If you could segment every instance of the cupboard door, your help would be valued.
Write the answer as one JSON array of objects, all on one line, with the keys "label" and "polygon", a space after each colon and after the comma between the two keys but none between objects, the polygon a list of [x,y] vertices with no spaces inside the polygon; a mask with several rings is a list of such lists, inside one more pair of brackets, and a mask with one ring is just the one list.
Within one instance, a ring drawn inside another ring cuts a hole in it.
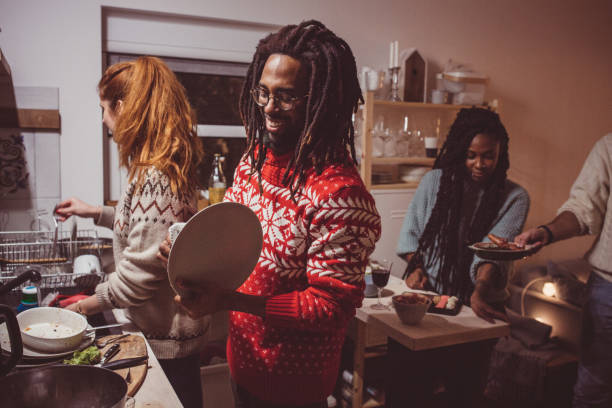
[{"label": "cupboard door", "polygon": [[401,190],[372,190],[371,193],[375,200],[377,209],[381,217],[381,225],[382,231],[381,236],[371,257],[373,259],[386,259],[393,262],[392,274],[401,278],[407,263],[396,255],[396,248],[401,228],[406,212],[415,192],[415,189],[403,189]]}]

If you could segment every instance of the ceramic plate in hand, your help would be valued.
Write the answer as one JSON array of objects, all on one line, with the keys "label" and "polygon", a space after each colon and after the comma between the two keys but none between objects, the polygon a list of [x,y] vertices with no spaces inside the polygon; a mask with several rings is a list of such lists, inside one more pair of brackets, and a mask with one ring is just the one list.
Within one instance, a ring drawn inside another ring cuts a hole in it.
[{"label": "ceramic plate in hand", "polygon": [[530,246],[527,246],[523,249],[516,250],[499,248],[496,244],[489,242],[480,242],[467,246],[478,256],[483,259],[490,260],[500,260],[505,261],[522,259],[533,254],[537,249]]},{"label": "ceramic plate in hand", "polygon": [[250,208],[237,203],[223,202],[205,208],[191,218],[177,236],[172,246],[168,261],[168,271],[170,284],[177,293],[181,294],[176,284],[176,280],[180,279],[195,284],[213,284],[227,290],[236,290],[248,277],[257,263],[262,248],[263,238],[261,225],[255,213]]},{"label": "ceramic plate in hand", "polygon": [[[81,342],[76,348],[59,353],[48,353],[28,348],[29,347],[23,343],[23,355],[22,360],[38,359],[48,359],[66,356],[72,354],[74,351],[81,350],[89,346],[94,342],[95,336],[95,330],[90,331],[86,331]],[[9,352],[11,351],[10,341],[5,322],[0,325],[0,345],[3,350]],[[86,327],[91,330],[92,326],[89,325]]]}]

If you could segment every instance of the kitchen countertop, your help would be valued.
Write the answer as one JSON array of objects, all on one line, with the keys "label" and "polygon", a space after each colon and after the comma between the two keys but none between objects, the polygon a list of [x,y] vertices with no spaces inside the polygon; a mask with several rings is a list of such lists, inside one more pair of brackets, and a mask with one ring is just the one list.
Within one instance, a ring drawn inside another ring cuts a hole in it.
[{"label": "kitchen countertop", "polygon": [[[135,402],[135,408],[179,408],[183,406],[164,373],[157,359],[153,353],[147,340],[145,339],[148,356],[148,370],[144,382],[134,396]],[[126,318],[122,309],[114,309],[111,311],[104,311],[104,317],[110,323],[126,323],[124,326],[110,330],[114,333],[128,333],[143,336],[141,332]]]}]

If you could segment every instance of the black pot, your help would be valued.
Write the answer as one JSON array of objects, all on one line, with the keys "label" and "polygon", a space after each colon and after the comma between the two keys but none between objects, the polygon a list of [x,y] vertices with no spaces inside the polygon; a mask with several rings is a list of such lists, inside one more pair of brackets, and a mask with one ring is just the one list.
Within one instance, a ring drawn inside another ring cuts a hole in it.
[{"label": "black pot", "polygon": [[6,359],[5,352],[0,353],[0,376],[5,375],[13,369],[21,358],[23,353],[23,346],[19,326],[13,310],[9,306],[0,304],[0,315],[3,316],[6,323],[10,341],[11,349],[10,353]]},{"label": "black pot", "polygon": [[70,366],[52,366],[40,368],[35,368],[13,373],[0,379],[0,407],[55,408],[121,408],[125,406],[127,391],[127,384],[119,374],[107,369],[91,366]]},{"label": "black pot", "polygon": [[[3,316],[6,323],[11,347],[11,351],[7,359],[4,351],[0,352],[0,376],[5,375],[13,369],[21,358],[23,353],[23,347],[20,329],[12,308],[6,305],[0,304],[0,316]],[[39,282],[41,279],[41,275],[36,269],[32,268],[12,279],[3,285],[0,284],[0,295],[4,295],[9,293],[13,289],[25,282],[29,280],[33,282]]]}]

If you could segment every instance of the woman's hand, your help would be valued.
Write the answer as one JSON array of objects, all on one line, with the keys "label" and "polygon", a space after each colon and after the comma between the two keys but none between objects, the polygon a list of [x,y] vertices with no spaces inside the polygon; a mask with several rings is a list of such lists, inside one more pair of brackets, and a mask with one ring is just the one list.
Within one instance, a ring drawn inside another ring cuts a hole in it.
[{"label": "woman's hand", "polygon": [[99,304],[95,295],[93,295],[86,298],[80,300],[65,307],[65,309],[79,313],[87,316],[101,312],[103,310]]},{"label": "woman's hand", "polygon": [[80,302],[75,302],[65,307],[64,309],[75,312],[80,313],[79,310],[80,305],[77,304]]},{"label": "woman's hand", "polygon": [[495,318],[500,320],[507,321],[507,318],[505,314],[495,309],[485,301],[482,295],[482,291],[478,286],[474,291],[470,299],[470,305],[475,314],[483,319],[488,322],[493,323]]},{"label": "woman's hand", "polygon": [[162,263],[166,268],[168,264],[168,260],[172,243],[171,244],[170,234],[168,233],[165,238],[160,244],[156,256]]},{"label": "woman's hand", "polygon": [[424,289],[428,281],[427,276],[422,268],[417,268],[411,272],[405,280],[407,286],[412,289],[418,289],[420,290]]},{"label": "woman's hand", "polygon": [[60,221],[64,221],[73,215],[79,216],[85,218],[97,218],[101,215],[102,208],[98,206],[92,206],[74,197],[72,197],[58,204],[54,210],[54,211]]}]

